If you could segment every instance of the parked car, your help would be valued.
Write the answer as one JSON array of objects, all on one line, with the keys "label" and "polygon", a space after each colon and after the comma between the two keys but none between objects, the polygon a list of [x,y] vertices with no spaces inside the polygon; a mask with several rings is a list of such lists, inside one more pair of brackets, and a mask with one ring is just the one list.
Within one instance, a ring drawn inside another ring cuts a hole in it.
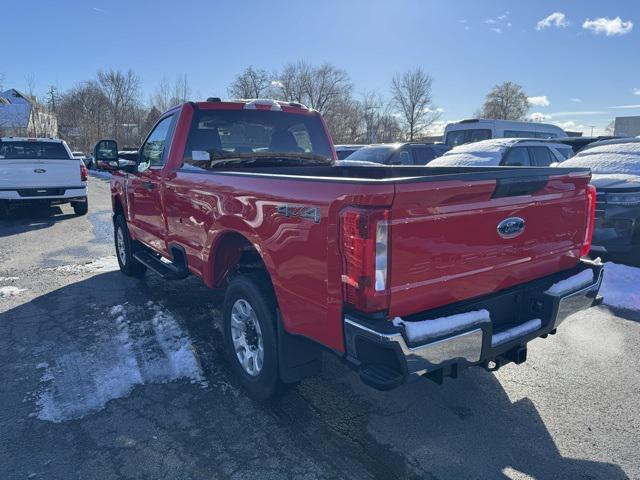
[{"label": "parked car", "polygon": [[410,142],[412,143],[378,144],[369,145],[362,148],[349,155],[345,160],[352,161],[362,161],[388,165],[424,165],[436,158],[442,155],[450,148],[445,145],[441,144]]},{"label": "parked car", "polygon": [[460,145],[489,139],[502,138],[559,138],[567,136],[564,130],[555,125],[535,122],[509,121],[505,120],[476,119],[470,119],[448,124],[445,128],[444,135],[445,143],[450,147],[454,147]]},{"label": "parked car", "polygon": [[87,189],[87,170],[82,160],[74,158],[65,142],[59,139],[6,137],[0,139],[0,210],[7,212],[10,208],[20,205],[49,205],[70,203],[76,215],[84,215],[88,212]]},{"label": "parked car", "polygon": [[491,166],[546,167],[566,159],[561,150],[570,148],[554,141],[530,139],[505,138],[499,139],[486,140],[458,146],[448,151],[445,155],[430,162],[428,166],[432,167],[451,166]]},{"label": "parked car", "polygon": [[619,138],[614,136],[598,136],[586,137],[573,137],[559,138],[556,142],[564,144],[571,147],[573,151],[573,154],[576,154],[589,145],[595,142],[606,140],[614,139]]},{"label": "parked car", "polygon": [[337,156],[337,160],[343,160],[354,152],[363,147],[365,145],[348,145],[343,144],[339,145],[335,145],[335,149]]},{"label": "parked car", "polygon": [[591,249],[595,254],[603,253],[639,264],[640,260],[640,138],[603,141],[592,144],[574,157],[560,164],[561,167],[586,167],[592,169],[592,183],[597,189],[597,196],[594,237]]},{"label": "parked car", "polygon": [[[412,374],[424,374],[437,381],[477,364],[491,370],[510,362],[525,362],[527,342],[554,332],[567,315],[597,303],[603,264],[583,259],[590,247],[595,191],[589,184],[590,172],[584,168],[456,168],[335,166],[336,155],[320,114],[299,104],[262,100],[213,101],[180,104],[163,114],[142,145],[138,164],[123,166],[111,176],[115,245],[120,270],[127,275],[141,275],[149,268],[168,281],[196,274],[210,287],[225,291],[221,327],[230,365],[244,387],[256,398],[274,395],[280,384],[294,382],[319,371],[322,351],[332,352],[354,368],[367,385],[384,390],[397,387]],[[96,145],[96,160],[117,158],[117,142],[105,139]]]},{"label": "parked car", "polygon": [[80,151],[73,151],[72,153],[73,157],[82,160],[83,164],[89,169],[93,169],[94,167],[93,162],[93,158],[90,156]]}]

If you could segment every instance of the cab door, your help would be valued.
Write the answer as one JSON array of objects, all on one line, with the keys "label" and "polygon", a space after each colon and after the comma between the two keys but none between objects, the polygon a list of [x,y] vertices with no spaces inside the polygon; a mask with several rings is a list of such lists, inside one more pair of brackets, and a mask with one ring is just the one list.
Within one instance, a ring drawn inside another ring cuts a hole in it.
[{"label": "cab door", "polygon": [[160,252],[165,252],[166,224],[163,203],[163,168],[166,163],[175,126],[176,115],[172,114],[161,118],[148,136],[140,149],[137,173],[127,175],[127,194],[129,205],[130,225],[136,239]]}]

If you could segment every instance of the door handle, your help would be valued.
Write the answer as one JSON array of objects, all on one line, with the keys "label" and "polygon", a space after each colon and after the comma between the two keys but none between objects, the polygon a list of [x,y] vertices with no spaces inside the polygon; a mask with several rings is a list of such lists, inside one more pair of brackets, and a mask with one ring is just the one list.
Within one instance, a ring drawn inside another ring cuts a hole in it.
[{"label": "door handle", "polygon": [[155,184],[154,183],[149,181],[146,181],[142,183],[143,187],[144,188],[148,190],[152,190],[155,188]]}]

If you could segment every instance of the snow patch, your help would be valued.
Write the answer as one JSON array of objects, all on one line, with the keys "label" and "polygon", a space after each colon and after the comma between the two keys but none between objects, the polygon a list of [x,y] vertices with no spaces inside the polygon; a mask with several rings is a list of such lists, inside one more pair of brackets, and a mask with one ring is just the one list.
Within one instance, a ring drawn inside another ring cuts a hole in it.
[{"label": "snow patch", "polygon": [[550,295],[557,296],[578,290],[582,287],[593,283],[594,278],[592,269],[587,269],[579,273],[561,281],[554,283],[545,293]]},{"label": "snow patch", "polygon": [[0,277],[0,282],[13,282],[19,280],[19,278],[17,277]]},{"label": "snow patch", "polygon": [[108,256],[94,260],[94,261],[82,264],[73,264],[47,268],[44,270],[65,274],[77,274],[103,272],[117,270],[119,267],[116,256]]},{"label": "snow patch", "polygon": [[183,379],[204,384],[202,371],[190,339],[180,327],[176,319],[159,305],[152,303],[142,307],[119,305],[109,308],[106,317],[107,323],[96,333],[96,339],[86,351],[73,351],[62,354],[51,365],[43,363],[36,367],[45,369],[41,379],[41,390],[36,401],[38,409],[36,414],[39,419],[57,423],[79,418],[104,408],[109,400],[127,397],[137,385],[168,382]]},{"label": "snow patch", "polygon": [[605,304],[617,308],[640,311],[640,268],[610,262],[606,262],[603,279],[599,294],[603,295]]},{"label": "snow patch", "polygon": [[405,332],[410,342],[415,343],[431,338],[440,337],[449,334],[455,333],[461,330],[478,324],[490,322],[490,315],[487,310],[483,309],[477,311],[473,311],[435,319],[416,322],[403,321],[399,316],[393,319],[394,326],[404,326]]},{"label": "snow patch", "polygon": [[526,335],[540,329],[542,324],[541,319],[533,319],[528,321],[507,330],[497,333],[492,336],[492,347],[494,347],[508,342],[512,340]]},{"label": "snow patch", "polygon": [[90,176],[98,178],[105,180],[110,180],[112,175],[110,172],[94,170],[89,170],[89,172]]},{"label": "snow patch", "polygon": [[13,297],[20,295],[20,294],[26,290],[27,289],[23,289],[13,286],[3,286],[5,287],[0,287],[0,298]]}]

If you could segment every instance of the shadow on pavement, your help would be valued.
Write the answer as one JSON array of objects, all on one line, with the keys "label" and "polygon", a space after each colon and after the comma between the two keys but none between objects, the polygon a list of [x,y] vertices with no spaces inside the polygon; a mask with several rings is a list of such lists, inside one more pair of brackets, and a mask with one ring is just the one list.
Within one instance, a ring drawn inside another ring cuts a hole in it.
[{"label": "shadow on pavement", "polygon": [[[0,425],[7,462],[0,470],[25,477],[36,464],[51,478],[113,478],[104,473],[115,465],[135,464],[137,470],[130,478],[178,478],[158,468],[165,468],[164,458],[176,454],[173,466],[182,478],[209,478],[227,474],[224,461],[237,464],[235,472],[255,479],[269,467],[275,472],[292,472],[301,465],[315,465],[329,477],[364,478],[508,478],[504,472],[508,467],[536,478],[582,478],[623,479],[627,477],[618,465],[563,456],[535,406],[527,397],[513,402],[495,376],[478,369],[467,370],[460,379],[437,386],[423,380],[390,392],[376,392],[361,385],[355,375],[333,357],[327,358],[321,377],[308,379],[271,401],[260,404],[247,399],[227,372],[218,331],[214,326],[221,297],[205,287],[195,278],[169,284],[149,274],[142,280],[128,278],[116,271],[99,274],[50,292],[0,314],[0,358],[1,364]],[[107,312],[115,305],[126,304],[143,308],[151,302],[159,303],[172,316],[191,339],[209,385],[207,389],[183,382],[135,388],[125,399],[110,401],[104,409],[61,424],[42,421],[32,416],[37,402],[33,395],[42,381],[37,366],[49,353],[69,349],[91,353],[108,332],[96,331],[112,319]],[[122,437],[137,439],[136,448],[124,448],[108,453]],[[143,420],[157,439],[138,431]],[[100,460],[102,474],[87,470]],[[147,458],[158,458],[152,468]]]},{"label": "shadow on pavement", "polygon": [[35,230],[45,229],[61,221],[75,217],[74,213],[63,213],[61,206],[38,205],[32,206],[23,206],[12,208],[6,215],[0,215],[0,223],[3,227],[0,231],[0,238]]}]

